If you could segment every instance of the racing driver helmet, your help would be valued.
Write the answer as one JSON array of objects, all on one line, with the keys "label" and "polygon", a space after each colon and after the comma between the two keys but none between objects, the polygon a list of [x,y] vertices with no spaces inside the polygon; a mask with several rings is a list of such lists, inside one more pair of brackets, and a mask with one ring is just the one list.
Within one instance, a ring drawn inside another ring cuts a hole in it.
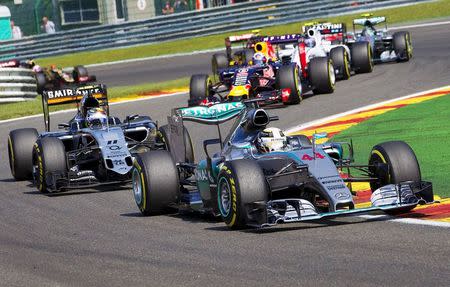
[{"label": "racing driver helmet", "polygon": [[102,109],[98,108],[92,108],[87,111],[86,120],[86,124],[89,128],[94,129],[101,129],[106,128],[108,120],[108,118],[106,114]]},{"label": "racing driver helmet", "polygon": [[89,109],[98,108],[100,107],[99,101],[95,98],[91,96],[87,95],[85,95],[82,99],[80,103],[80,109],[83,116],[86,117]]},{"label": "racing driver helmet", "polygon": [[254,65],[265,65],[263,64],[267,63],[267,59],[265,55],[262,53],[258,52],[253,55],[252,61]]},{"label": "racing driver helmet", "polygon": [[260,152],[264,153],[283,150],[287,145],[287,139],[282,130],[281,129],[272,127],[273,128],[267,128],[260,132],[257,139],[256,143],[257,147]]}]

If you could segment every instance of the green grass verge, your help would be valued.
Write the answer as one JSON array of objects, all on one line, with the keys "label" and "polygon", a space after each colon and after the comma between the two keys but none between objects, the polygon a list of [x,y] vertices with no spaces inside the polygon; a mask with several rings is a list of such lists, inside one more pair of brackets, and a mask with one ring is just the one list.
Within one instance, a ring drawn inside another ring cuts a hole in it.
[{"label": "green grass verge", "polygon": [[[63,67],[73,66],[81,64],[85,65],[90,64],[146,57],[163,55],[215,48],[224,47],[224,37],[234,34],[248,32],[250,31],[241,31],[201,37],[193,39],[188,39],[126,48],[75,53],[74,54],[38,59],[37,61],[40,65],[45,66],[52,64]],[[388,17],[389,23],[395,23],[408,22],[427,19],[450,16],[450,0],[442,0],[434,2],[426,3],[397,8],[386,9],[375,11],[376,15],[383,15]],[[299,22],[290,24],[268,27],[261,29],[261,35],[272,35],[292,33],[298,33],[303,22]],[[325,20],[335,22],[345,22],[350,28],[352,19],[359,16],[362,12],[325,19],[314,19],[317,20]]]},{"label": "green grass verge", "polygon": [[[141,95],[149,93],[155,93],[163,91],[167,91],[173,89],[181,89],[188,88],[189,82],[189,78],[183,78],[181,79],[158,83],[153,83],[134,86],[128,86],[116,87],[108,89],[108,95],[109,99],[133,97],[137,95]],[[0,120],[2,120],[24,116],[38,114],[42,113],[42,104],[41,97],[39,96],[35,99],[30,101],[6,104],[0,104]],[[66,109],[75,108],[75,104],[64,104],[66,105],[55,106],[50,109],[54,111]]]},{"label": "green grass verge", "polygon": [[371,149],[374,145],[385,141],[398,140],[402,140],[406,142],[412,147],[415,152],[420,164],[423,179],[428,180],[433,182],[435,195],[450,197],[450,189],[448,186],[448,174],[450,170],[450,129],[448,122],[450,115],[450,95],[441,97],[420,103],[411,105],[379,115],[350,128],[335,136],[332,140],[339,141],[344,141],[353,140],[355,152],[355,158],[357,163],[366,163]]}]

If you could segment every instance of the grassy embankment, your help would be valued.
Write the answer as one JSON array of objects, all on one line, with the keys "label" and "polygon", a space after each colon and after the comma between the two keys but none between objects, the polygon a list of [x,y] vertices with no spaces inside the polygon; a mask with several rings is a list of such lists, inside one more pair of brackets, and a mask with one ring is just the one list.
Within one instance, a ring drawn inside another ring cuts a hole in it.
[{"label": "grassy embankment", "polygon": [[420,103],[411,105],[385,113],[370,119],[348,129],[335,136],[332,140],[341,141],[353,140],[356,162],[361,163],[367,162],[370,151],[373,146],[384,141],[398,140],[402,140],[408,143],[415,152],[420,164],[423,179],[433,182],[435,195],[450,197],[450,189],[448,183],[450,166],[450,125],[448,120],[450,117],[450,95],[441,97]]}]

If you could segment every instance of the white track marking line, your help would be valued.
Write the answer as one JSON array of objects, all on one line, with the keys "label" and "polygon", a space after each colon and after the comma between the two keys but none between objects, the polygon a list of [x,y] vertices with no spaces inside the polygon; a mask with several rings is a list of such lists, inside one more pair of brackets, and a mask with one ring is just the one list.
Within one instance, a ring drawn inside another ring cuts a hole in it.
[{"label": "white track marking line", "polygon": [[375,108],[386,105],[390,103],[407,99],[423,95],[430,93],[439,91],[441,90],[450,89],[450,85],[425,91],[412,94],[405,96],[384,101],[368,105],[341,113],[315,120],[296,126],[285,131],[287,133],[292,133],[308,128],[312,126],[319,125],[329,121],[334,120],[341,117],[346,116],[367,110]]},{"label": "white track marking line", "polygon": [[[138,58],[123,60],[93,64],[84,66],[89,67],[98,67],[112,65],[130,63],[144,61],[160,59],[176,57],[185,56],[189,56],[207,53],[223,51],[223,48],[213,48],[215,49],[201,50],[195,51],[182,53],[178,53],[165,55]],[[435,22],[418,24],[414,24],[402,26],[395,26],[388,28],[391,30],[395,30],[411,28],[428,27],[433,26],[437,26],[450,24],[450,21],[441,21],[439,22]]]},{"label": "white track marking line", "polygon": [[449,25],[450,23],[450,21],[444,21],[440,22],[435,22],[418,24],[414,24],[402,26],[388,28],[391,30],[395,30],[413,28],[427,27],[434,26]]},{"label": "white track marking line", "polygon": [[[175,93],[158,95],[152,96],[147,97],[149,98],[143,98],[127,100],[116,102],[111,103],[109,104],[110,106],[123,104],[150,100],[167,97],[172,96],[177,96],[186,94],[186,92],[177,92]],[[36,118],[41,117],[43,116],[42,112],[41,114],[39,114],[10,119],[4,120],[0,120],[0,124],[8,123],[23,120]],[[63,110],[52,112],[49,114],[52,115],[61,114],[70,112],[74,112],[77,110],[72,108],[72,109]]]},{"label": "white track marking line", "polygon": [[223,48],[214,48],[216,49],[201,50],[190,52],[171,54],[156,56],[147,57],[130,59],[102,63],[86,65],[84,66],[89,68],[93,67],[97,67],[113,65],[120,64],[132,63],[137,62],[144,61],[161,59],[177,57],[188,56],[196,55],[213,52],[223,51],[225,49]]},{"label": "white track marking line", "polygon": [[397,218],[387,215],[361,215],[358,217],[369,219],[378,219],[382,220],[385,219],[388,221],[392,222],[396,222],[406,224],[420,225],[431,226],[437,227],[450,228],[450,222],[442,222],[438,221],[424,220],[412,218]]}]

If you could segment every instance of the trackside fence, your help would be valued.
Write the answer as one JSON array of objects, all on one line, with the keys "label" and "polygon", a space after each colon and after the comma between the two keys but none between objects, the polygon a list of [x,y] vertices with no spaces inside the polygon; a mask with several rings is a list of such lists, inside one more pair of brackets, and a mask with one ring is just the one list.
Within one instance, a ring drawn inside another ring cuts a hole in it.
[{"label": "trackside fence", "polygon": [[63,31],[48,35],[41,35],[26,37],[20,40],[0,41],[0,60],[38,58],[84,51],[90,51],[111,48],[115,48],[189,38],[226,32],[252,29],[280,24],[290,23],[315,18],[324,18],[341,14],[352,13],[364,10],[414,4],[431,0],[364,0],[360,1],[348,0],[263,0],[207,9],[200,11],[192,11],[156,17],[146,20],[129,22]]}]

